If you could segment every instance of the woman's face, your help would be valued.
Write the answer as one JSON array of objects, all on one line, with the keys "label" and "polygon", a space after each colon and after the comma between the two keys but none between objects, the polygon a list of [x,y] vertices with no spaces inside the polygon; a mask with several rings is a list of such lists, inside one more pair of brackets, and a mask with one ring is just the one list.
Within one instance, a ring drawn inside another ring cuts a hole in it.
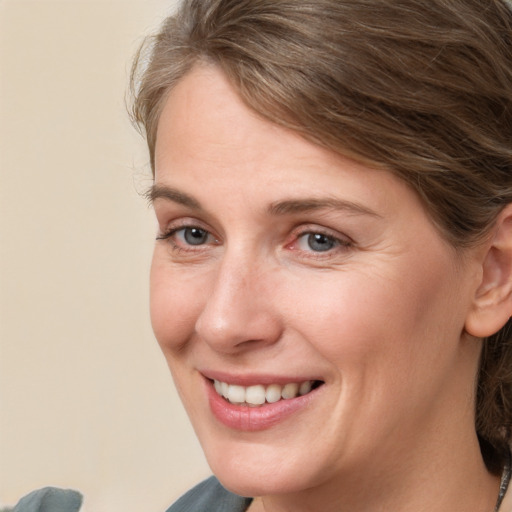
[{"label": "woman's face", "polygon": [[213,471],[227,487],[245,496],[289,492],[326,485],[345,475],[355,475],[425,453],[438,441],[473,430],[473,384],[479,345],[461,335],[479,276],[469,258],[463,263],[437,233],[416,195],[392,174],[371,169],[334,154],[256,116],[244,106],[221,73],[213,67],[195,67],[171,92],[160,118],[156,151],[156,173],[153,197],[159,229],[151,272],[151,313],[155,334],[168,362],[180,394]]}]

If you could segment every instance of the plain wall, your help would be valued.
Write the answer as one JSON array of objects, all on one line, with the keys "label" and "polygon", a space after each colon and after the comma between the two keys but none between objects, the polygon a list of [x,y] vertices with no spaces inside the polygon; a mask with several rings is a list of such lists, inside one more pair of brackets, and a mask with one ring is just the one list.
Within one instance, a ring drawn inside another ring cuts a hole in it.
[{"label": "plain wall", "polygon": [[187,488],[210,472],[177,396],[164,360],[151,333],[148,309],[148,274],[155,229],[152,213],[140,195],[151,183],[147,153],[142,139],[130,125],[124,103],[131,60],[144,35],[154,30],[174,3],[161,0],[88,0],[34,1],[0,0],[0,504],[13,504],[28,491],[48,485],[76,488],[85,494],[84,512],[122,512],[162,511]]}]

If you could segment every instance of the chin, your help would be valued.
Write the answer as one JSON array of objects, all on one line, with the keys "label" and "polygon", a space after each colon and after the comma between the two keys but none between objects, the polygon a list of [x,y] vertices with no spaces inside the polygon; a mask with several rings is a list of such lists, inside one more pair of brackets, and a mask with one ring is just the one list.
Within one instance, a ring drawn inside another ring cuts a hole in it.
[{"label": "chin", "polygon": [[262,445],[249,446],[234,447],[229,450],[215,450],[216,453],[212,453],[207,450],[205,452],[212,471],[224,487],[230,491],[241,496],[252,497],[295,493],[318,484],[320,479],[316,476],[315,465],[311,460],[303,460],[295,455],[287,456],[283,453],[279,454],[275,447],[266,447]]},{"label": "chin", "polygon": [[267,471],[244,471],[238,470],[238,473],[221,471],[213,472],[224,487],[235,494],[246,497],[253,497],[277,495],[281,495],[291,493],[295,493],[311,486],[294,478],[275,470]]}]

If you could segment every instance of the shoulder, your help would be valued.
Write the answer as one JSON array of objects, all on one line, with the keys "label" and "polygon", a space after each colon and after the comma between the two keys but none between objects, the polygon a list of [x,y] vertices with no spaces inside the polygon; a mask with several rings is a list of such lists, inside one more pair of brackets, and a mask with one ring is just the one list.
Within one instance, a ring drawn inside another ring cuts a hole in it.
[{"label": "shoulder", "polygon": [[215,477],[211,477],[193,488],[184,495],[167,510],[167,512],[245,512],[251,502],[251,498],[245,498],[234,494],[226,490]]},{"label": "shoulder", "polygon": [[46,487],[32,492],[20,500],[11,512],[78,512],[82,503],[82,496],[78,491],[60,489],[52,487]]}]

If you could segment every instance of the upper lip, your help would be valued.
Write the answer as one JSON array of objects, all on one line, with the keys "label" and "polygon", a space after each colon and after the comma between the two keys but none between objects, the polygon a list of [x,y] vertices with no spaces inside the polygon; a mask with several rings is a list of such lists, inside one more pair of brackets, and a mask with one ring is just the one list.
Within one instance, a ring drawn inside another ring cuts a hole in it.
[{"label": "upper lip", "polygon": [[266,385],[277,384],[284,385],[290,383],[301,383],[307,381],[322,381],[322,379],[312,376],[284,375],[280,375],[261,373],[253,373],[249,372],[244,374],[236,373],[236,374],[206,369],[199,372],[208,379],[246,387],[254,385]]}]

